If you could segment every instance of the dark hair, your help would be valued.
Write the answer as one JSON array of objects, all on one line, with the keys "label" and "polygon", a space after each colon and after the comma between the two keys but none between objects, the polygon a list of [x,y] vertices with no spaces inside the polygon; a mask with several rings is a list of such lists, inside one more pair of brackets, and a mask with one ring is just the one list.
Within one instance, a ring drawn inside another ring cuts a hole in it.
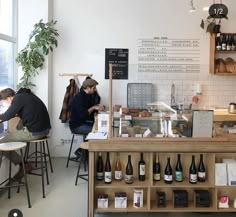
[{"label": "dark hair", "polygon": [[6,88],[7,89],[3,89],[1,92],[0,90],[0,100],[4,100],[8,98],[9,97],[13,97],[15,95],[15,91],[14,90],[10,88]]}]

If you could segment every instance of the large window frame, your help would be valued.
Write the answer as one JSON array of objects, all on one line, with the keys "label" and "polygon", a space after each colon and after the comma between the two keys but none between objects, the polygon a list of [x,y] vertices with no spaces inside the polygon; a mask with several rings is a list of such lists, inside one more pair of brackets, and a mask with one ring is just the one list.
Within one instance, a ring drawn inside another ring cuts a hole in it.
[{"label": "large window frame", "polygon": [[[2,32],[5,31],[0,29],[0,61],[0,89],[2,89],[6,87],[16,88],[17,72],[17,68],[15,58],[16,60],[17,49],[18,21],[18,0],[12,0],[12,4],[10,8],[6,8],[9,10],[13,10],[11,12],[12,16],[10,20],[12,21],[10,22],[6,22],[6,25],[12,25],[7,28],[12,30],[7,32]],[[10,0],[0,0],[0,10],[5,11],[3,7],[5,6],[4,1],[8,1],[9,2]]]}]

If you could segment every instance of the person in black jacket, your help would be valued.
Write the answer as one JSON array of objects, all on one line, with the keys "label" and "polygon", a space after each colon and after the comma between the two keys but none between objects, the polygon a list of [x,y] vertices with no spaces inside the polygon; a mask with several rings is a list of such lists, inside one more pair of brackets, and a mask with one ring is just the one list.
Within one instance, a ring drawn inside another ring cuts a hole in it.
[{"label": "person in black jacket", "polygon": [[96,87],[99,83],[95,80],[90,78],[88,78],[83,82],[82,87],[80,90],[72,99],[70,106],[71,118],[70,116],[69,126],[72,133],[79,134],[87,135],[92,129],[94,121],[94,114],[99,111],[104,111],[104,106],[100,104],[100,97],[97,93]]},{"label": "person in black jacket", "polygon": [[[35,95],[30,90],[25,88],[21,88],[16,94],[12,88],[6,88],[0,92],[0,100],[8,104],[9,104],[9,108],[2,114],[0,114],[0,122],[7,121],[16,116],[20,117],[20,121],[17,126],[17,130],[15,132],[9,133],[4,137],[0,139],[0,143],[11,142],[13,141],[26,142],[42,138],[48,135],[51,128],[50,120],[48,112],[46,107],[44,103]],[[12,152],[11,160],[15,165],[20,164],[21,167],[21,159],[20,155],[16,152]],[[30,164],[26,164],[26,171],[30,171],[32,169]],[[4,155],[9,159],[9,153],[4,152]],[[22,169],[20,166],[20,171],[22,176]]]}]

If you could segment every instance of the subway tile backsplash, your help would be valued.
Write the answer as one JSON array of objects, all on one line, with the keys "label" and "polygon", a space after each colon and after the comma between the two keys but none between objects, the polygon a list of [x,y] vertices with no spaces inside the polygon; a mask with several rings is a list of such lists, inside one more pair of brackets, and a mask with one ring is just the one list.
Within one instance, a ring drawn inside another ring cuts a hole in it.
[{"label": "subway tile backsplash", "polygon": [[[186,109],[192,102],[192,98],[195,94],[196,90],[198,84],[201,84],[202,95],[198,98],[200,98],[198,105],[194,105],[194,108],[205,108],[207,109],[213,106],[222,107],[227,107],[230,102],[236,102],[236,76],[220,76],[212,75],[207,71],[203,72],[197,73],[169,73],[171,74],[163,73],[156,74],[152,73],[139,73],[134,76],[131,72],[130,77],[127,83],[152,83],[154,86],[154,97],[156,101],[162,101],[170,105],[171,97],[171,86],[173,82],[175,85],[175,95],[176,103],[184,103]],[[127,95],[127,87],[121,89],[114,86],[113,87],[113,102],[115,105],[115,102],[123,105],[127,105],[127,98],[122,97]]]}]

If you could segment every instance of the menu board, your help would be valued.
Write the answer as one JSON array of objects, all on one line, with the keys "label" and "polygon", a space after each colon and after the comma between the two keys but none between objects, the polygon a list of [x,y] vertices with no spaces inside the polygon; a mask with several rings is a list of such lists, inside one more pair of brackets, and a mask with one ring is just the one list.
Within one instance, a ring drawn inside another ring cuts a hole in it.
[{"label": "menu board", "polygon": [[128,79],[128,49],[110,48],[106,48],[105,51],[105,79],[109,79],[109,64],[112,64],[112,79]]},{"label": "menu board", "polygon": [[193,126],[192,137],[212,137],[213,121],[213,117],[214,113],[213,110],[194,110],[193,113]]}]

